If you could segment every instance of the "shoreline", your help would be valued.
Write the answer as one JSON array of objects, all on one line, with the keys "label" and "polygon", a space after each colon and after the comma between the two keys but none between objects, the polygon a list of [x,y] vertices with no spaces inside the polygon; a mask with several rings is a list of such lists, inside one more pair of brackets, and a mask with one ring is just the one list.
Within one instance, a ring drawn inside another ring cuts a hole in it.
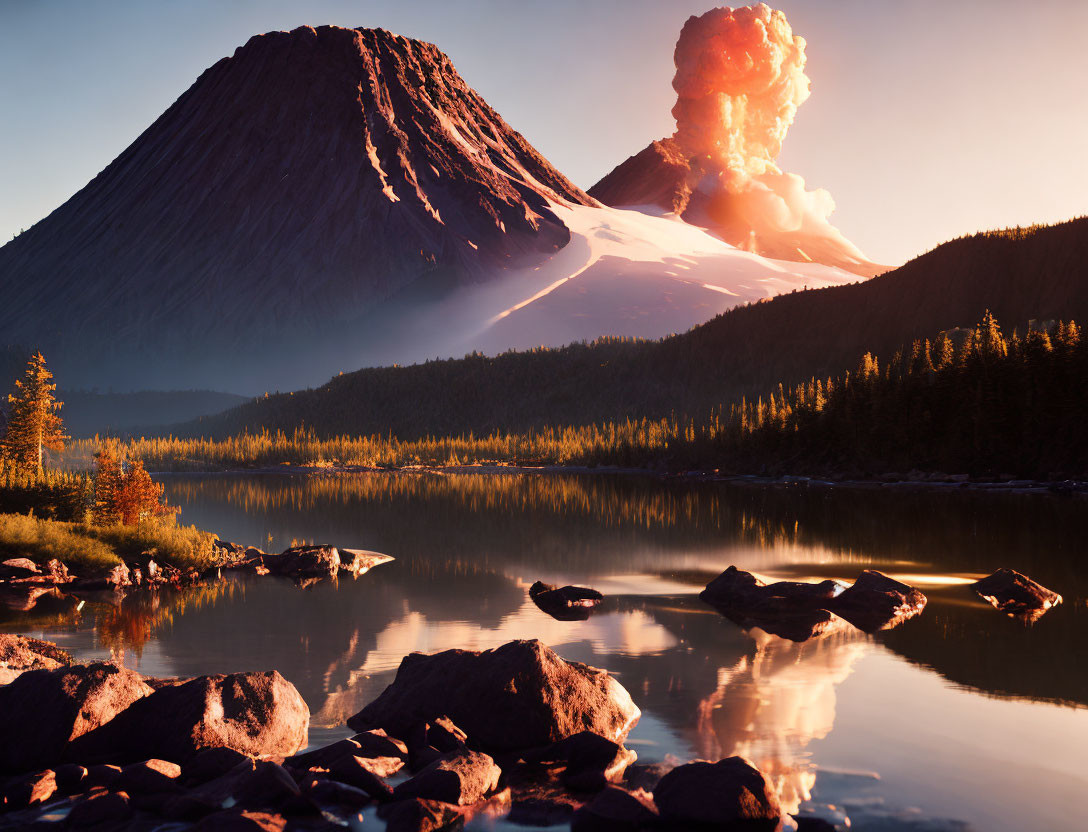
[{"label": "shoreline", "polygon": [[760,487],[837,488],[869,490],[932,491],[936,492],[963,491],[1014,494],[1088,497],[1088,480],[972,479],[967,475],[921,475],[926,478],[899,478],[898,474],[870,479],[833,479],[828,477],[801,475],[772,476],[748,474],[726,474],[715,471],[664,472],[647,468],[608,466],[571,466],[555,465],[533,466],[492,463],[448,466],[432,466],[420,465],[389,468],[343,465],[325,466],[305,465],[295,466],[287,465],[202,471],[153,471],[155,477],[267,475],[293,476],[371,474],[429,474],[437,476],[452,476],[470,474],[501,475],[606,475],[641,476],[667,482],[701,482]]}]

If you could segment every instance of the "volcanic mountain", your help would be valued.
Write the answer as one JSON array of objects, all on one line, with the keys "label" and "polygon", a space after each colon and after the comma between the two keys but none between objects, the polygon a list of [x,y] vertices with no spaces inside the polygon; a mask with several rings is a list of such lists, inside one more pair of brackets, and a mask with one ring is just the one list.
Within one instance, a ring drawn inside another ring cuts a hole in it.
[{"label": "volcanic mountain", "polygon": [[845,282],[853,278],[835,269],[780,264],[743,252],[681,221],[605,208],[565,178],[467,84],[439,48],[384,31],[323,26],[259,35],[211,67],[119,157],[59,209],[0,249],[0,330],[5,341],[43,349],[67,387],[98,384],[126,389],[219,386],[246,392],[308,384],[341,370],[372,364],[566,341],[606,334],[659,335],[689,327],[739,303],[797,288]]}]

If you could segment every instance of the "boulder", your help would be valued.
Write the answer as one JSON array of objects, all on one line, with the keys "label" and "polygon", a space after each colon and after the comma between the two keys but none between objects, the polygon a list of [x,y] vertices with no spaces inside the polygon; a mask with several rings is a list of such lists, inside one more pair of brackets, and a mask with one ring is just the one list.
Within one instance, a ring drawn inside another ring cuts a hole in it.
[{"label": "boulder", "polygon": [[220,568],[234,568],[239,566],[249,558],[247,548],[239,544],[217,539],[213,541],[214,566]]},{"label": "boulder", "polygon": [[218,778],[234,769],[241,763],[247,763],[252,767],[252,758],[247,755],[233,749],[221,746],[203,749],[188,760],[181,767],[181,778],[188,785],[199,785]]},{"label": "boulder", "polygon": [[533,762],[547,765],[566,764],[561,778],[565,787],[574,792],[598,791],[622,778],[628,766],[637,759],[637,754],[612,741],[588,731],[584,731],[566,738],[539,752],[524,755],[526,762]]},{"label": "boulder", "polygon": [[852,585],[830,601],[829,609],[863,631],[872,632],[891,628],[922,612],[927,602],[926,596],[915,588],[895,580],[875,570],[864,570]]},{"label": "boulder", "polygon": [[472,746],[486,751],[511,751],[545,746],[586,729],[621,744],[641,714],[622,685],[606,671],[575,662],[567,662],[538,640],[518,641],[484,652],[450,650],[430,656],[414,653],[403,659],[394,680],[379,697],[347,722],[355,730],[382,728],[394,736],[407,736],[414,725],[447,716],[466,733]]},{"label": "boulder", "polygon": [[659,819],[659,813],[650,795],[640,790],[632,792],[610,785],[602,791],[589,803],[574,813],[571,826],[572,832],[633,832],[655,826]]},{"label": "boulder", "polygon": [[362,790],[347,784],[333,780],[319,779],[315,777],[305,785],[303,796],[321,811],[331,811],[340,815],[356,813],[361,808],[372,802],[369,794]]},{"label": "boulder", "polygon": [[744,629],[760,628],[773,635],[799,642],[849,628],[846,622],[826,608],[844,588],[842,584],[831,580],[814,583],[784,581],[766,584],[751,573],[730,566],[726,571],[710,582],[699,597],[716,607],[722,614]]},{"label": "boulder", "polygon": [[398,785],[392,794],[395,801],[415,798],[438,801],[459,806],[470,806],[483,800],[497,789],[502,772],[489,755],[464,748],[444,756],[422,770],[410,779]]},{"label": "boulder", "polygon": [[586,620],[603,599],[603,595],[594,589],[569,585],[560,588],[538,581],[530,587],[529,594],[534,603],[544,612],[559,620]]},{"label": "boulder", "polygon": [[123,768],[120,774],[109,788],[114,791],[123,791],[131,796],[138,795],[169,793],[178,791],[180,787],[178,780],[181,770],[177,764],[157,759],[151,759],[140,763],[132,764]]},{"label": "boulder", "polygon": [[76,794],[88,790],[89,786],[85,785],[89,770],[81,766],[73,764],[62,764],[55,769],[57,792],[63,795]]},{"label": "boulder", "polygon": [[358,759],[359,763],[372,774],[379,778],[391,776],[403,768],[408,759],[407,749],[404,744],[387,736],[381,731],[364,733],[302,754],[295,755],[286,759],[284,765],[301,771],[316,767],[328,769],[343,758],[351,756]]},{"label": "boulder", "polygon": [[653,792],[654,802],[664,822],[694,827],[704,826],[719,829],[765,830],[771,832],[779,829],[783,816],[773,784],[757,769],[742,757],[729,757],[715,763],[700,761],[676,767],[663,777]]},{"label": "boulder", "polygon": [[6,686],[0,687],[0,773],[16,773],[43,768],[60,761],[70,743],[102,728],[136,702],[150,695],[153,691],[136,672],[109,663],[96,663],[53,669],[32,670],[23,673]]},{"label": "boulder", "polygon": [[4,812],[23,809],[42,804],[49,800],[58,790],[56,773],[52,770],[46,769],[5,784],[0,801],[0,812]]},{"label": "boulder", "polygon": [[386,832],[436,832],[460,827],[464,817],[456,806],[433,800],[412,799],[386,805],[378,810],[379,817],[386,821]]},{"label": "boulder", "polygon": [[300,796],[300,789],[296,781],[282,766],[270,761],[249,761],[241,762],[231,771],[188,792],[188,796],[207,806],[235,806],[245,809],[259,809],[278,810]]},{"label": "boulder", "polygon": [[73,804],[66,821],[67,827],[76,829],[88,827],[99,829],[119,828],[123,821],[131,817],[133,812],[128,795],[123,792],[112,792],[100,791],[87,795]]},{"label": "boulder", "polygon": [[264,565],[274,574],[294,578],[311,578],[334,577],[338,574],[340,563],[339,553],[336,547],[324,545],[293,546],[277,556],[263,556]]},{"label": "boulder", "polygon": [[467,744],[467,734],[452,722],[448,717],[441,716],[426,725],[425,743],[443,753],[450,753]]},{"label": "boulder", "polygon": [[340,558],[339,571],[357,577],[364,574],[374,567],[395,560],[391,556],[371,551],[356,549],[338,549]]},{"label": "boulder", "polygon": [[1012,616],[1035,621],[1055,605],[1062,603],[1062,596],[1050,590],[1024,575],[1011,569],[1002,568],[972,585],[973,590],[1000,611]]},{"label": "boulder", "polygon": [[36,563],[28,558],[12,558],[0,562],[0,580],[13,580],[39,576],[42,572]]},{"label": "boulder", "polygon": [[70,583],[71,590],[80,591],[118,590],[132,585],[132,574],[129,568],[123,562],[113,566],[101,568],[91,575],[75,578]]},{"label": "boulder", "polygon": [[376,800],[381,801],[387,801],[392,797],[393,791],[389,785],[377,774],[372,770],[373,764],[371,760],[350,755],[340,757],[328,766],[328,776],[332,779],[360,789]]},{"label": "boulder", "polygon": [[71,655],[50,642],[18,635],[0,634],[0,684],[7,684],[26,671],[43,669],[50,670],[71,665],[72,661]]},{"label": "boulder", "polygon": [[69,747],[69,758],[76,762],[132,762],[154,757],[185,763],[202,750],[222,746],[250,756],[287,756],[306,746],[310,712],[296,688],[276,671],[203,676],[179,684],[162,687],[131,707],[111,723],[82,737]]}]

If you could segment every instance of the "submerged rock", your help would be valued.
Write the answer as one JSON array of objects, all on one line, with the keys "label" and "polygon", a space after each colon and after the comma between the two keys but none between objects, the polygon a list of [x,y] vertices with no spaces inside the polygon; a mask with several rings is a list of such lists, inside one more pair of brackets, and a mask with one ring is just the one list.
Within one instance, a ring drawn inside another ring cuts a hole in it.
[{"label": "submerged rock", "polygon": [[[16,773],[44,768],[60,761],[70,743],[103,728],[135,702],[151,695],[154,691],[137,673],[110,663],[96,663],[53,669],[32,670],[25,672],[9,684],[0,688],[0,773]],[[158,755],[146,754],[139,759]]]},{"label": "submerged rock", "polygon": [[72,661],[70,654],[50,642],[18,635],[0,634],[0,685],[8,684],[26,671],[45,669],[50,670],[71,665]]},{"label": "submerged rock", "polygon": [[927,602],[926,596],[915,588],[897,581],[875,570],[864,570],[853,584],[832,600],[829,609],[865,632],[873,632],[893,627],[922,612]]},{"label": "submerged rock", "polygon": [[1062,602],[1062,596],[1050,590],[1024,575],[1011,569],[1002,568],[972,585],[973,590],[986,600],[998,610],[1011,616],[1028,620],[1036,620],[1054,606]]},{"label": "submerged rock", "polygon": [[605,597],[599,591],[590,588],[574,586],[557,587],[537,581],[529,589],[529,596],[541,610],[559,620],[586,620]]},{"label": "submerged rock", "polygon": [[131,762],[156,757],[184,764],[203,749],[221,746],[252,756],[291,755],[306,745],[310,711],[296,688],[276,671],[203,676],[175,685],[165,686],[130,707],[109,724],[81,738],[69,747],[69,758],[76,762]]},{"label": "submerged rock", "polygon": [[654,801],[664,821],[674,824],[683,824],[698,828],[762,830],[769,832],[779,829],[783,816],[773,784],[744,758],[733,756],[714,763],[703,761],[686,764],[673,769],[662,778],[653,792]]},{"label": "submerged rock", "polygon": [[538,640],[512,641],[496,649],[480,652],[452,650],[432,655],[413,653],[403,658],[394,681],[380,696],[347,722],[355,730],[382,728],[394,736],[408,736],[415,726],[447,715],[464,731],[473,747],[488,751],[511,751],[544,746],[587,729],[621,744],[641,714],[622,685],[606,671],[575,662],[567,662]]}]

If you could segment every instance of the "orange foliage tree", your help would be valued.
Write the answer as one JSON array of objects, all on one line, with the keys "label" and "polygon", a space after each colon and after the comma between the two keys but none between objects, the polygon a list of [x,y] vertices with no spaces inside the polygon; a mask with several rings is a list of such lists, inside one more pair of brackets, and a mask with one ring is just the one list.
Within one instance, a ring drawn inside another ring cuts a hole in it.
[{"label": "orange foliage tree", "polygon": [[140,459],[132,460],[126,464],[112,444],[107,444],[96,453],[95,497],[92,521],[95,525],[134,525],[144,520],[156,519],[173,513],[174,509],[165,502],[163,485],[153,482]]}]

